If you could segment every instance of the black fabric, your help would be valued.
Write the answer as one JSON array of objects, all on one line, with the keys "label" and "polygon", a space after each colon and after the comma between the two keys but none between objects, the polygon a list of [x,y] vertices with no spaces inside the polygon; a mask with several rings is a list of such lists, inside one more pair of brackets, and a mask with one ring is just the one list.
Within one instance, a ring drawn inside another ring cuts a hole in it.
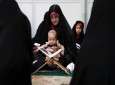
[{"label": "black fabric", "polygon": [[31,73],[32,55],[32,51],[31,34],[31,29],[30,24],[27,18],[20,10],[17,4],[14,0],[0,0],[0,85],[31,85]]},{"label": "black fabric", "polygon": [[[115,9],[114,0],[94,0],[94,2],[91,16],[87,29],[86,33],[85,38],[81,47],[80,53],[79,56],[79,65],[75,70],[71,84],[72,85],[115,85],[115,55],[114,51],[115,47],[115,40],[114,35],[115,37],[115,32],[114,27],[115,29],[114,21],[115,23],[115,19],[114,14],[115,16],[114,9]],[[77,68],[79,67],[79,71],[76,70],[78,70]]]},{"label": "black fabric", "polygon": [[66,65],[72,61],[76,62],[76,59],[74,58],[77,58],[75,45],[75,41],[74,41],[71,29],[67,21],[60,8],[58,5],[52,5],[49,10],[48,13],[47,11],[44,17],[44,20],[42,22],[39,26],[36,34],[33,40],[34,44],[36,42],[42,44],[46,42],[48,37],[47,35],[49,30],[51,30],[51,26],[50,15],[51,12],[55,12],[59,14],[60,21],[59,22],[58,26],[56,26],[56,29],[55,29],[57,33],[59,41],[63,46],[64,44],[65,50],[65,56],[63,60],[64,60],[64,64]]},{"label": "black fabric", "polygon": [[83,41],[84,37],[84,33],[82,32],[77,40],[77,38],[75,38],[76,42],[77,43],[81,45]]}]

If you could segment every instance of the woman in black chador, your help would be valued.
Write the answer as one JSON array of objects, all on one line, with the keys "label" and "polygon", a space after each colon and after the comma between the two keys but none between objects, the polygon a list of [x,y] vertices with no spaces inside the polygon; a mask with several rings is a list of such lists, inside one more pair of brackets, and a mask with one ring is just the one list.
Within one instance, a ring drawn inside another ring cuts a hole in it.
[{"label": "woman in black chador", "polygon": [[74,73],[73,79],[71,85],[115,85],[115,29],[115,12],[112,11],[115,9],[114,0],[94,0],[94,2],[91,16],[87,29],[85,37],[80,50],[79,59],[79,71]]},{"label": "woman in black chador", "polygon": [[0,85],[31,85],[31,75],[32,53],[31,32],[30,24],[27,18],[20,10],[15,0],[0,0]]},{"label": "woman in black chador", "polygon": [[76,21],[75,25],[74,25],[72,30],[74,35],[74,40],[75,38],[77,48],[80,49],[80,45],[82,44],[84,37],[84,30],[83,32],[84,27],[84,23],[81,21]]},{"label": "woman in black chador", "polygon": [[[72,32],[70,27],[67,21],[60,8],[58,5],[52,5],[47,13],[45,14],[44,19],[38,28],[37,32],[33,40],[34,43],[44,44],[44,43],[49,40],[47,40],[48,36],[47,35],[49,30],[53,30],[52,29],[56,31],[58,36],[57,36],[59,40],[59,43],[63,45],[65,49],[65,53],[63,58],[61,62],[62,62],[64,66],[65,66],[73,60],[75,60],[74,62],[77,60],[73,59],[76,58],[76,51],[75,44],[74,40],[72,36]],[[40,61],[38,63],[42,61],[41,59],[37,59]],[[38,56],[39,58],[41,57],[39,56]]]}]

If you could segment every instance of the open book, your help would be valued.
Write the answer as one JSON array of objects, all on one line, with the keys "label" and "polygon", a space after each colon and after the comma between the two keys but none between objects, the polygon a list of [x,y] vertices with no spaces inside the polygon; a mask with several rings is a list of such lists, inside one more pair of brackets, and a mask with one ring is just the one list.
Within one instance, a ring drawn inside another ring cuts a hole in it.
[{"label": "open book", "polygon": [[57,55],[63,51],[62,49],[57,50],[55,53],[52,53],[46,50],[45,48],[47,45],[48,44],[40,46],[39,46],[36,44],[33,45],[38,46],[39,51],[40,51],[44,54],[50,58],[52,58]]},{"label": "open book", "polygon": [[[64,50],[60,49],[54,53],[52,53],[48,51],[45,49],[47,46],[47,44],[40,46],[41,45],[36,43],[33,45],[37,46],[39,51],[40,51],[51,59],[52,58],[54,57],[63,51]],[[65,73],[69,74],[68,70],[66,69],[68,68],[66,68],[58,62],[54,60],[53,63],[54,61],[54,65],[55,64],[61,68]],[[37,72],[47,64],[47,62],[50,62],[48,61],[47,61],[42,65],[34,72],[32,73],[36,73]]]}]

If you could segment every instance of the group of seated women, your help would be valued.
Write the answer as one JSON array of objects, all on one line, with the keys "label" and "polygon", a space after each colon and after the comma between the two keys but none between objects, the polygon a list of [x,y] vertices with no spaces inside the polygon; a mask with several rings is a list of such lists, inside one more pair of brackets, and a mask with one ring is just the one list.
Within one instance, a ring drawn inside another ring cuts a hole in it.
[{"label": "group of seated women", "polygon": [[[33,63],[33,71],[43,65],[45,62],[49,61],[47,65],[42,68],[43,71],[43,69],[52,70],[59,70],[59,67],[54,64],[54,61],[53,63],[51,59],[50,62],[48,56],[46,55],[38,49],[40,46],[47,45],[45,48],[47,52],[54,53],[59,49],[63,49],[62,50],[58,55],[54,56],[54,60],[59,62],[59,63],[65,67],[67,67],[72,61],[75,65],[77,62],[76,60],[78,56],[77,55],[78,52],[77,49],[79,50],[84,37],[84,33],[83,31],[84,27],[84,23],[81,21],[76,21],[76,22],[72,30],[66,19],[63,13],[62,12],[61,8],[57,5],[52,5],[49,10],[49,11],[46,12],[44,16],[44,19],[39,26],[36,34],[34,38],[33,39],[33,44],[34,52],[33,50],[35,57],[35,61]],[[36,42],[39,45],[35,45]]]}]

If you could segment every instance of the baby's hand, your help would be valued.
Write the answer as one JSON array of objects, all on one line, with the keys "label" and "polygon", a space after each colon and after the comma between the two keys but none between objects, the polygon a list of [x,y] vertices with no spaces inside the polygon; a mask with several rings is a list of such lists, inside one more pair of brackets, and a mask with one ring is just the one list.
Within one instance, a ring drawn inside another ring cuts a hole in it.
[{"label": "baby's hand", "polygon": [[49,61],[50,60],[49,57],[46,57],[45,61]]},{"label": "baby's hand", "polygon": [[55,57],[54,60],[59,61],[59,58]]},{"label": "baby's hand", "polygon": [[[53,65],[53,60],[51,59],[48,58],[50,57],[46,57],[46,61],[48,65],[50,66]],[[47,61],[48,61],[49,62],[47,62]]]}]

